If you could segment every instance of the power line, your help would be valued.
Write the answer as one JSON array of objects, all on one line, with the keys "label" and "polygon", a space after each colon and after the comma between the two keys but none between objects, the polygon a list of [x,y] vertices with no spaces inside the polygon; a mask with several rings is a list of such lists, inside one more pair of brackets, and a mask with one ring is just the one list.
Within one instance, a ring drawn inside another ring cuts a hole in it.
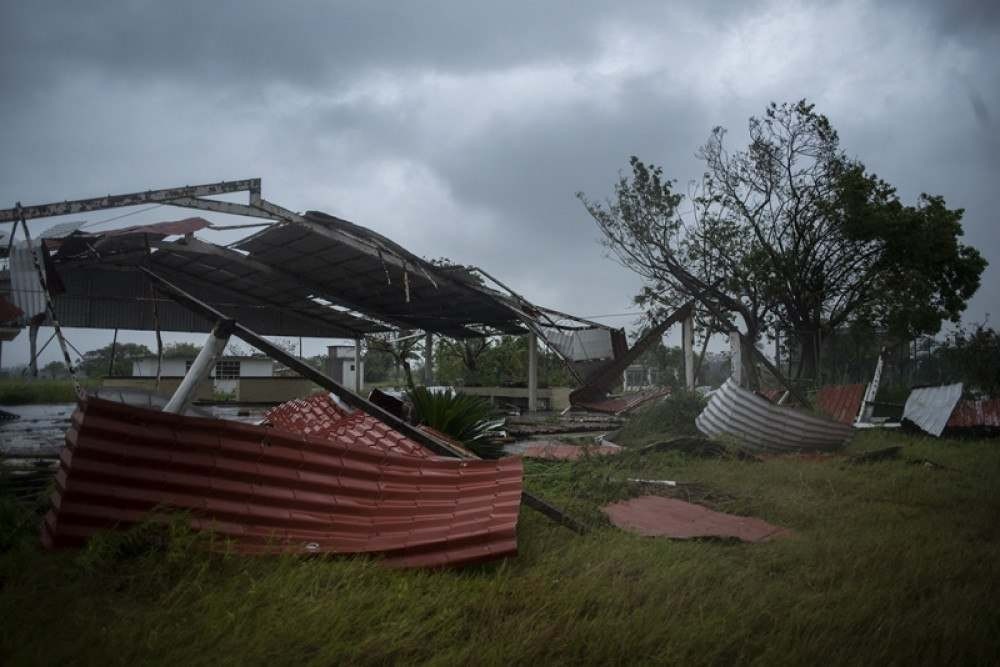
[{"label": "power line", "polygon": [[127,217],[159,208],[165,204],[157,204],[152,206],[116,216],[104,220],[88,222],[81,225],[80,228],[83,228],[101,224],[117,220]]}]

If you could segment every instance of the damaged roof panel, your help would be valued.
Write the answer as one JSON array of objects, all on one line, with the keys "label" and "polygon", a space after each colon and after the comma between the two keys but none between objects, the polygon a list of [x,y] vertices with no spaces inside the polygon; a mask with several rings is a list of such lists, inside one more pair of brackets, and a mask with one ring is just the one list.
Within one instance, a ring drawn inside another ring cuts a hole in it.
[{"label": "damaged roof panel", "polygon": [[828,385],[820,388],[815,396],[814,405],[817,410],[838,422],[845,424],[853,424],[859,415],[867,386],[866,384],[850,384],[846,385]]},{"label": "damaged roof panel", "polygon": [[[481,562],[517,554],[516,529],[522,486],[522,463],[515,457],[492,461],[416,457],[369,444],[349,431],[328,439],[305,436],[280,429],[219,420],[174,415],[88,397],[73,416],[61,459],[53,505],[43,524],[43,541],[48,547],[77,546],[99,530],[128,527],[160,507],[190,512],[194,529],[211,530],[232,541],[234,550],[245,553],[279,553],[376,554],[392,567],[441,567]],[[404,436],[389,429],[377,438],[394,442]]]},{"label": "damaged roof panel", "polygon": [[287,269],[310,283],[323,286],[330,294],[336,295],[355,309],[372,317],[434,332],[461,334],[466,325],[485,325],[510,333],[523,333],[518,316],[502,300],[457,279],[372,231],[320,213],[311,212],[306,215],[309,224],[318,225],[317,229],[294,223],[273,226],[238,243],[236,247],[249,253],[250,258]]},{"label": "damaged roof panel", "polygon": [[962,382],[948,385],[916,388],[912,390],[906,401],[902,417],[916,425],[929,434],[939,437],[943,431],[962,395],[963,389]]},{"label": "damaged roof panel", "polygon": [[776,453],[789,453],[805,451],[828,451],[841,448],[853,435],[853,429],[848,425],[792,408],[772,404],[765,398],[742,388],[729,379],[722,387],[712,394],[708,404],[696,420],[696,427],[708,437],[732,436],[750,449]]},{"label": "damaged roof panel", "polygon": [[982,399],[980,400],[963,400],[958,403],[947,422],[946,428],[973,429],[977,428],[1000,429],[1000,399]]}]

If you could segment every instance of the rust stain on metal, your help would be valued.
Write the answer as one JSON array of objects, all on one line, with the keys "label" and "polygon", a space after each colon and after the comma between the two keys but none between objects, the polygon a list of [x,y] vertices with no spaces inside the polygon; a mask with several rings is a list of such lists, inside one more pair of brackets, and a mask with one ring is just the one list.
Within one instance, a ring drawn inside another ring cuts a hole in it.
[{"label": "rust stain on metal", "polygon": [[762,542],[791,533],[788,529],[775,526],[757,518],[732,515],[713,511],[701,506],[672,498],[648,495],[604,506],[602,510],[616,527],[645,536],[659,536],[681,539],[712,537],[734,538],[747,542]]},{"label": "rust stain on metal", "polygon": [[867,384],[849,384],[847,385],[828,385],[820,388],[815,396],[814,406],[818,411],[836,421],[845,424],[853,424],[859,415]]},{"label": "rust stain on metal", "polygon": [[1000,429],[1000,399],[984,399],[980,400],[963,400],[958,403],[947,421],[946,428],[977,428]]},{"label": "rust stain on metal", "polygon": [[381,423],[372,425],[351,413],[337,421],[326,412],[290,424],[322,424],[321,435],[306,435],[276,426],[257,426],[221,420],[175,415],[88,397],[74,413],[60,461],[52,507],[43,522],[42,539],[48,547],[79,546],[101,529],[121,528],[136,523],[158,507],[190,512],[194,528],[212,530],[230,540],[241,553],[279,553],[376,554],[392,567],[441,567],[481,562],[517,554],[516,529],[522,486],[522,461],[515,456],[495,461],[447,459],[419,454],[418,445]]}]

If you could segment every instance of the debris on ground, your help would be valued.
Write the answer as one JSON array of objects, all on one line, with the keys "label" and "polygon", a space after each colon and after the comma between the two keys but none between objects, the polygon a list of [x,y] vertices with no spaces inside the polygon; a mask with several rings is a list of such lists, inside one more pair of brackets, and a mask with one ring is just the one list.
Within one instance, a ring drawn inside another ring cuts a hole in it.
[{"label": "debris on ground", "polygon": [[680,452],[690,456],[705,458],[719,458],[732,457],[742,461],[763,462],[762,458],[740,447],[729,449],[723,444],[709,439],[696,436],[682,436],[665,441],[654,443],[641,447],[638,451],[643,454],[654,452],[660,453],[667,452]]},{"label": "debris on ground", "polygon": [[711,397],[708,404],[695,421],[699,431],[710,437],[730,436],[751,450],[775,453],[787,453],[838,450],[855,434],[851,426],[797,409],[775,405],[762,396],[738,386],[733,380],[729,379]]},{"label": "debris on ground", "polygon": [[607,505],[601,509],[614,525],[624,530],[646,536],[661,536],[676,539],[709,538],[733,538],[748,542],[761,542],[789,534],[789,530],[775,526],[757,518],[725,514],[674,498],[648,495]]},{"label": "debris on ground", "polygon": [[938,437],[942,434],[963,393],[963,383],[955,383],[949,385],[913,388],[905,403],[902,419],[912,423],[929,434]]},{"label": "debris on ground", "polygon": [[45,517],[42,540],[47,547],[79,546],[98,530],[127,527],[144,520],[155,507],[189,511],[194,529],[210,530],[231,541],[232,548],[241,553],[278,553],[375,554],[392,567],[431,567],[465,565],[517,554],[516,529],[522,491],[522,461],[516,457],[490,461],[439,457],[372,416],[358,410],[349,411],[325,395],[281,405],[267,415],[271,427],[184,416],[92,398],[84,399],[74,414],[61,457],[52,510]]},{"label": "debris on ground", "polygon": [[619,446],[611,444],[576,445],[558,441],[531,441],[525,449],[521,451],[520,455],[526,458],[533,458],[547,460],[576,460],[586,456],[603,456],[619,454],[623,450]]},{"label": "debris on ground", "polygon": [[572,408],[620,416],[625,415],[650,402],[669,396],[671,392],[670,387],[662,387],[641,392],[633,393],[591,401],[581,401],[574,404]]}]

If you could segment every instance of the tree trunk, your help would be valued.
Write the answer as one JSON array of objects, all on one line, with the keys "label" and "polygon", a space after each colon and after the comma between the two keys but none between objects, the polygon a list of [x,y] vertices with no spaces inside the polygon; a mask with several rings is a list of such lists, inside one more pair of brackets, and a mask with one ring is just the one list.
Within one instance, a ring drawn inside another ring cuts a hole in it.
[{"label": "tree trunk", "polygon": [[818,381],[819,350],[820,338],[818,330],[814,329],[808,330],[799,330],[797,333],[800,351],[800,360],[797,379],[808,379]]}]

